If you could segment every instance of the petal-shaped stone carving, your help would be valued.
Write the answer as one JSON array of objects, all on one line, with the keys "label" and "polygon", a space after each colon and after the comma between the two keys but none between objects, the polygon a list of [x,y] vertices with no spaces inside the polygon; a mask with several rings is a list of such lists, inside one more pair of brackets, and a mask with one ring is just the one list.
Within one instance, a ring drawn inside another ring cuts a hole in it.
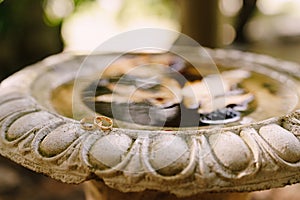
[{"label": "petal-shaped stone carving", "polygon": [[100,168],[101,169],[112,168],[114,167],[121,162],[123,158],[127,153],[132,144],[132,139],[126,135],[122,134],[110,134],[112,135],[107,135],[102,137],[98,140],[95,143],[91,148],[89,153],[89,157],[91,164],[96,166]]},{"label": "petal-shaped stone carving", "polygon": [[226,167],[233,171],[240,171],[246,168],[251,160],[251,153],[248,147],[242,139],[237,135],[231,132],[223,132],[225,133],[221,133],[213,134],[213,135],[209,137],[209,142],[211,146],[214,153],[220,162],[222,164]]},{"label": "petal-shaped stone carving", "polygon": [[281,158],[288,162],[294,163],[300,160],[300,143],[298,139],[290,132],[280,126],[276,124],[272,124],[261,127],[259,131],[260,134],[266,141],[276,152]]},{"label": "petal-shaped stone carving", "polygon": [[[1,105],[0,104],[1,116],[6,116],[15,112],[19,112],[18,111],[30,108],[32,108],[36,105],[31,101],[26,100],[28,99],[19,99],[15,100],[5,103]],[[1,121],[1,117],[0,119]]]},{"label": "petal-shaped stone carving", "polygon": [[54,118],[54,115],[44,111],[40,111],[42,112],[37,112],[31,113],[21,117],[14,122],[9,128],[7,133],[6,134],[7,140],[11,141],[16,139],[18,138],[28,131],[34,128],[34,127],[38,127],[40,125],[48,123],[49,121],[50,120]]},{"label": "petal-shaped stone carving", "polygon": [[154,138],[152,143],[149,158],[150,156],[150,163],[155,170],[164,175],[174,175],[180,172],[187,166],[189,157],[189,148],[187,143],[180,137],[172,135],[161,135],[159,136]]},{"label": "petal-shaped stone carving", "polygon": [[83,132],[81,129],[79,129],[78,125],[72,124],[65,124],[55,129],[44,138],[41,143],[39,149],[42,155],[49,157],[54,156],[62,152],[76,140]]}]

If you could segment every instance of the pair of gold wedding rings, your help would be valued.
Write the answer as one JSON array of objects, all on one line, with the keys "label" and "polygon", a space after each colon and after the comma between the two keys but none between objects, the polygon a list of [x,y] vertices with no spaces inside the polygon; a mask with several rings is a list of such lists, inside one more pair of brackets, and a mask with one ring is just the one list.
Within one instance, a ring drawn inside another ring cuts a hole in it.
[{"label": "pair of gold wedding rings", "polygon": [[107,117],[103,116],[96,116],[92,118],[84,118],[80,120],[81,129],[82,127],[85,130],[91,131],[94,130],[99,129],[103,131],[108,131],[112,130],[113,126],[113,120]]}]

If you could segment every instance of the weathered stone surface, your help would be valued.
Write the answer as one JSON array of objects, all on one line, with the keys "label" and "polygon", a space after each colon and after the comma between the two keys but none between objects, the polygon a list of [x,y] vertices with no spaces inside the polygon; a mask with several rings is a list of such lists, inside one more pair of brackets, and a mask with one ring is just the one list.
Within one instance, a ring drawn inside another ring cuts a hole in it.
[{"label": "weathered stone surface", "polygon": [[79,127],[71,124],[67,124],[65,125],[59,126],[59,127],[55,129],[49,134],[44,138],[40,144],[40,148],[39,149],[41,153],[42,154],[48,157],[54,156],[60,153],[68,148],[83,132],[83,131],[77,128]]},{"label": "weathered stone surface", "polygon": [[149,159],[150,163],[155,170],[164,175],[175,175],[182,171],[188,164],[189,156],[189,148],[187,143],[181,137],[170,135],[161,135],[155,138],[154,138],[150,148]]},{"label": "weathered stone surface", "polygon": [[239,171],[245,169],[251,160],[251,153],[248,147],[245,143],[240,137],[235,134],[231,132],[224,132],[226,133],[221,133],[215,134],[209,137],[209,142],[212,148],[214,153],[220,162],[222,164],[226,167],[234,171]]},{"label": "weathered stone surface", "polygon": [[10,101],[1,105],[0,104],[1,116],[6,116],[13,113],[23,110],[27,109],[34,108],[35,104],[32,102],[22,99],[18,99],[16,100]]},{"label": "weathered stone surface", "polygon": [[106,168],[110,168],[114,167],[119,163],[123,160],[122,159],[127,153],[132,143],[132,139],[127,136],[123,134],[115,134],[111,135],[108,135],[100,138],[92,147],[89,153],[90,162],[94,165],[101,168],[101,169]]},{"label": "weathered stone surface", "polygon": [[266,141],[276,152],[283,159],[289,162],[294,163],[300,160],[300,143],[298,139],[290,132],[280,126],[276,124],[272,124],[261,127],[259,131],[260,134]]},{"label": "weathered stone surface", "polygon": [[54,118],[54,116],[53,115],[45,111],[40,111],[42,112],[36,112],[28,114],[24,116],[22,116],[13,123],[8,130],[7,134],[6,135],[7,139],[12,141],[20,137],[25,133],[30,130],[43,124],[46,124],[50,122],[48,121]]}]

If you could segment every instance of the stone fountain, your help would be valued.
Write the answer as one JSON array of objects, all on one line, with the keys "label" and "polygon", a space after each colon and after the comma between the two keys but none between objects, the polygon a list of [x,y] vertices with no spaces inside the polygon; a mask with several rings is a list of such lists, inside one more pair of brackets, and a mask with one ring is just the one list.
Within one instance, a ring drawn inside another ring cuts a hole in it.
[{"label": "stone fountain", "polygon": [[[267,56],[233,50],[205,49],[205,56],[194,56],[190,63],[179,56],[166,53],[158,54],[132,54],[123,56],[106,68],[108,61],[115,58],[115,54],[98,54],[86,55],[66,53],[55,55],[24,69],[13,75],[1,83],[0,96],[0,154],[25,167],[65,183],[77,184],[84,183],[87,199],[236,199],[246,199],[247,192],[285,186],[300,182],[300,100],[300,65]],[[130,63],[143,59],[150,60],[152,64],[136,70],[130,67]],[[216,82],[209,82],[215,73],[210,73],[212,62],[220,70]],[[221,83],[222,92],[213,93],[214,84]],[[180,51],[192,51],[203,52],[198,49],[179,47]],[[223,107],[213,103],[220,97]],[[140,91],[130,92],[134,83]],[[195,74],[189,65],[201,71]],[[165,73],[165,66],[173,69]],[[150,96],[161,92],[157,97]],[[171,79],[177,80],[178,84],[174,83]],[[181,82],[183,76],[187,80]],[[130,69],[124,71],[125,66]]]}]

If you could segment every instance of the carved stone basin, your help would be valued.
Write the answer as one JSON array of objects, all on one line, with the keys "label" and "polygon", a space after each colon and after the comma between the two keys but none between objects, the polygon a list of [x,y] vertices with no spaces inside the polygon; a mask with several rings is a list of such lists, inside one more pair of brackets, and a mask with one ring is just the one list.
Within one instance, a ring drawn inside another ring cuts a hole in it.
[{"label": "carved stone basin", "polygon": [[[266,189],[300,182],[300,100],[300,65],[266,56],[232,50],[204,50],[180,47],[179,51],[191,56],[187,59],[174,54],[132,54],[118,58],[118,54],[107,54],[79,55],[65,53],[52,56],[13,75],[1,83],[0,94],[0,154],[23,166],[63,182],[76,184],[88,181],[88,198],[123,199],[130,191],[131,198],[146,199],[145,194],[150,199],[176,199],[171,194],[186,198],[208,192],[247,192]],[[202,86],[191,94],[187,88],[198,84]],[[133,62],[137,62],[141,69],[132,67],[124,71]],[[110,198],[104,197],[104,189],[114,194]],[[131,92],[134,83],[136,88]],[[229,196],[222,194],[224,199]],[[191,51],[199,53],[192,55]],[[139,62],[144,59],[147,63]],[[102,114],[107,117],[99,118]]]}]

